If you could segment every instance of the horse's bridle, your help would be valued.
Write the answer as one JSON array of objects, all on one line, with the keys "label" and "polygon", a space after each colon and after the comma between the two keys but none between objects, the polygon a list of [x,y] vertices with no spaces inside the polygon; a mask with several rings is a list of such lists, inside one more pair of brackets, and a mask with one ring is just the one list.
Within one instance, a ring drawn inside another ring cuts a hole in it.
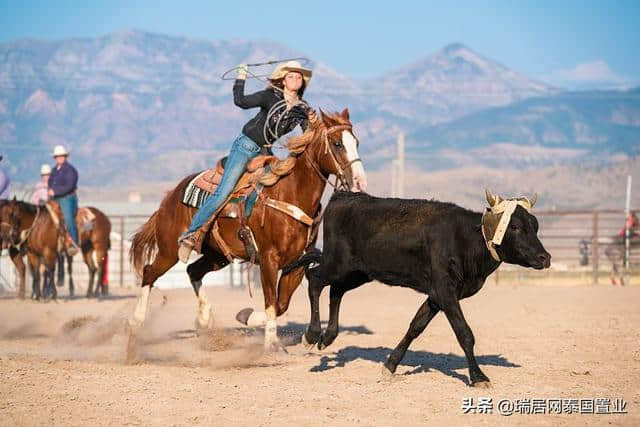
[{"label": "horse's bridle", "polygon": [[40,213],[40,207],[38,204],[36,214],[32,223],[30,227],[22,232],[20,234],[19,240],[18,242],[13,241],[13,229],[17,228],[17,224],[14,224],[3,221],[0,222],[0,231],[3,227],[9,229],[8,237],[12,240],[9,242],[12,246],[19,247],[27,240],[29,235],[34,227]]},{"label": "horse's bridle", "polygon": [[344,171],[356,162],[363,162],[359,157],[349,161],[345,164],[341,164],[330,147],[329,138],[330,134],[346,130],[352,131],[352,125],[335,125],[328,128],[325,127],[322,131],[322,137],[325,154],[328,152],[336,170],[336,182],[334,183],[330,182],[328,178],[324,176],[317,164],[308,158],[311,156],[305,156],[305,158],[322,180],[336,189],[349,191],[349,186],[345,177]]}]

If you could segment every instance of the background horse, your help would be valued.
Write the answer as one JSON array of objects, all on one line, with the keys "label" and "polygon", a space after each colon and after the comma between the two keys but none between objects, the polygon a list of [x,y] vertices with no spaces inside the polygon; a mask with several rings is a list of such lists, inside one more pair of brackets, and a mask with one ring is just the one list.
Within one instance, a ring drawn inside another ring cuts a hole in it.
[{"label": "background horse", "polygon": [[[304,270],[300,268],[278,277],[279,269],[299,258],[309,244],[312,224],[304,219],[318,218],[321,198],[330,174],[334,174],[353,190],[365,189],[366,183],[364,169],[358,157],[357,140],[353,134],[347,109],[340,114],[326,114],[321,111],[321,119],[311,125],[303,135],[290,138],[286,145],[290,152],[288,158],[271,162],[270,171],[261,175],[259,182],[265,185],[251,215],[246,222],[253,234],[258,252],[265,309],[265,313],[239,313],[238,320],[251,325],[265,324],[265,349],[281,349],[277,336],[276,318],[287,310],[291,296],[303,278]],[[130,254],[136,270],[142,274],[142,291],[130,324],[130,343],[146,315],[150,289],[154,282],[178,261],[178,236],[187,229],[196,210],[182,203],[183,191],[195,175],[190,175],[164,197],[159,208],[134,236]],[[199,309],[196,328],[206,328],[210,320],[210,306],[201,288],[203,276],[208,272],[220,269],[229,263],[230,258],[249,260],[245,245],[238,235],[241,225],[241,219],[219,217],[206,237],[202,247],[202,257],[188,266],[187,272],[195,292],[199,299]],[[295,213],[287,213],[266,204],[269,200],[287,204]],[[222,239],[216,238],[216,231]]]},{"label": "background horse", "polygon": [[[17,298],[21,299],[25,299],[25,283],[26,267],[23,258],[26,254],[24,248],[15,245],[10,235],[11,233],[11,228],[10,224],[2,222],[0,229],[0,252],[5,249],[7,249],[10,257],[18,273],[19,283]],[[2,217],[2,212],[4,208],[10,202],[7,200],[0,200],[0,220]],[[24,222],[24,230],[31,226],[31,222]],[[19,233],[16,237],[16,241],[19,241]]]},{"label": "background horse", "polygon": [[[108,251],[110,248],[110,242],[111,224],[107,216],[101,211],[93,206],[79,209],[76,218],[77,227],[79,235],[79,241],[84,261],[88,268],[89,272],[89,280],[86,294],[87,298],[102,296],[108,295],[108,287],[103,282],[104,277],[108,260]],[[58,253],[58,267],[57,284],[59,287],[64,285],[64,260],[66,257],[69,277],[69,293],[72,298],[74,295],[74,284],[72,274],[72,265],[73,257],[68,255],[64,252]],[[95,218],[89,222],[84,216],[82,209],[89,209]],[[96,286],[94,291],[94,281]],[[95,253],[95,262],[93,256]]]},{"label": "background horse", "polygon": [[58,230],[51,216],[46,208],[13,199],[2,208],[2,229],[3,241],[7,239],[15,246],[23,248],[26,252],[33,279],[33,296],[38,301],[42,295],[40,289],[40,266],[44,265],[44,282],[43,287],[51,289],[51,295],[53,299],[57,299],[57,291],[53,283],[53,276],[55,267],[59,236]]}]

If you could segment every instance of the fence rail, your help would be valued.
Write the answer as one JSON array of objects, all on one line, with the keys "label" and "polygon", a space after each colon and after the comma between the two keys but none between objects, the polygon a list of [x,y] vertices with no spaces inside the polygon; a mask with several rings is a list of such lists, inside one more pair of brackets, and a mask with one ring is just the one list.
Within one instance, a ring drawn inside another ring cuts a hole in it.
[{"label": "fence rail", "polygon": [[[500,268],[496,281],[509,280],[523,280],[547,277],[553,283],[553,278],[559,275],[566,275],[581,283],[587,282],[593,284],[606,283],[605,279],[611,270],[612,265],[607,253],[616,248],[624,252],[615,242],[615,238],[624,226],[625,219],[623,210],[572,210],[570,211],[541,211],[535,212],[539,222],[539,236],[546,248],[552,255],[552,268],[543,274],[531,270],[505,265]],[[146,222],[150,215],[109,215],[112,224],[111,245],[108,267],[110,286],[126,287],[133,288],[139,280],[128,260],[128,254],[132,237],[136,230]],[[205,281],[209,284],[225,285],[233,284],[239,287],[244,284],[239,265],[235,264],[217,273],[207,275]],[[185,265],[180,263],[159,279],[158,287],[174,287],[189,286]],[[8,256],[4,253],[0,259],[0,286],[12,289],[15,285],[15,275]],[[631,246],[630,267],[627,273],[634,281],[640,277],[640,237],[635,237]],[[80,292],[89,277],[81,257],[75,257],[73,267],[75,283]],[[625,264],[620,259],[620,269]],[[259,272],[257,266],[253,272]],[[31,282],[27,282],[28,289]]]}]

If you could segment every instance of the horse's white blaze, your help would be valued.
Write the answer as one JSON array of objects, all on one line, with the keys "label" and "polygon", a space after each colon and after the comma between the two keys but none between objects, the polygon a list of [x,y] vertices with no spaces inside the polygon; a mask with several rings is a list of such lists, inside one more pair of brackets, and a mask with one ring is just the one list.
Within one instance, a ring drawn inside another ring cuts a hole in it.
[{"label": "horse's white blaze", "polygon": [[347,153],[347,158],[349,162],[352,162],[351,167],[353,179],[353,184],[352,191],[365,191],[367,186],[366,174],[363,165],[362,161],[353,162],[355,159],[359,158],[357,147],[357,141],[351,132],[343,129],[342,136],[342,141]]}]

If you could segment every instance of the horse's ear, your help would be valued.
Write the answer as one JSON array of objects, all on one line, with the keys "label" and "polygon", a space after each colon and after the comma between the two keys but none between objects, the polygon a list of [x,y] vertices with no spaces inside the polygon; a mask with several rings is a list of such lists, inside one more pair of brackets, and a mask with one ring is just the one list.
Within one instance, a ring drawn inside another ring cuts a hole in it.
[{"label": "horse's ear", "polygon": [[348,108],[346,108],[341,112],[341,116],[347,120],[350,120]]},{"label": "horse's ear", "polygon": [[16,196],[17,195],[14,195],[13,200],[13,202],[16,202],[17,201]]},{"label": "horse's ear", "polygon": [[321,119],[325,126],[330,127],[335,122],[320,108],[319,108]]}]

